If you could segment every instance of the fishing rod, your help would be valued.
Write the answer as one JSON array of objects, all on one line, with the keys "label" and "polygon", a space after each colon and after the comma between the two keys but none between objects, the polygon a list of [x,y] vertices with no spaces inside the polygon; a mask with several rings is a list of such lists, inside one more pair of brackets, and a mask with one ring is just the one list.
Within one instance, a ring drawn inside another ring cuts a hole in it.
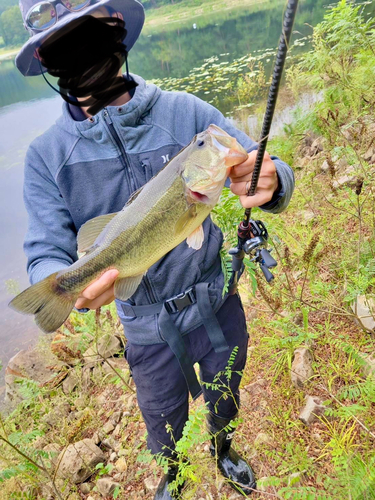
[{"label": "fishing rod", "polygon": [[[229,253],[232,257],[232,275],[229,289],[229,293],[235,293],[245,254],[252,256],[251,261],[258,263],[268,283],[272,281],[274,277],[270,270],[278,265],[276,261],[270,254],[270,252],[267,248],[268,236],[268,232],[262,221],[251,219],[251,207],[245,210],[243,221],[239,224],[237,233],[238,239],[238,243],[236,248],[230,250]],[[254,196],[256,191],[273,118],[284,67],[298,4],[298,0],[289,0],[284,16],[282,33],[280,38],[279,45],[274,68],[273,75],[268,97],[266,110],[263,122],[259,145],[250,187],[247,193],[248,196]]]}]

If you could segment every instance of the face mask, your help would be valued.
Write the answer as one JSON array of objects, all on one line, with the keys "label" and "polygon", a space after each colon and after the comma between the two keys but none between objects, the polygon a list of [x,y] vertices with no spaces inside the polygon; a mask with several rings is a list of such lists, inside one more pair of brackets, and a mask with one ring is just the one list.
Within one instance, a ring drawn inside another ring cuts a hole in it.
[{"label": "face mask", "polygon": [[[124,21],[115,17],[97,18],[90,16],[83,16],[73,21],[50,36],[43,42],[38,51],[40,63],[46,68],[49,74],[57,78],[60,91],[58,91],[65,101],[75,106],[88,107],[88,113],[93,116],[115,99],[137,86],[135,82],[118,75],[120,69],[127,60],[126,46],[122,42],[127,34]],[[80,98],[87,97],[84,101],[77,102],[70,97]]]}]

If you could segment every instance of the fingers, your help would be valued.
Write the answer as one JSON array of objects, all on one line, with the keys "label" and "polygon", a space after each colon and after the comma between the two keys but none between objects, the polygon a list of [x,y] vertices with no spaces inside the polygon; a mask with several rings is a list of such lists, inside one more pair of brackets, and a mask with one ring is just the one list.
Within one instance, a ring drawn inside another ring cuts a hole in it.
[{"label": "fingers", "polygon": [[[97,308],[94,307],[97,303],[96,299],[100,299],[103,294],[105,294],[105,300],[109,299],[108,291],[112,288],[111,292],[113,295],[113,285],[119,274],[119,270],[113,269],[106,272],[99,278],[94,282],[87,287],[81,294],[76,303],[75,307],[78,308],[88,307],[91,309]],[[105,305],[103,303],[99,305]]]},{"label": "fingers", "polygon": [[[242,178],[252,173],[254,169],[257,154],[257,150],[250,152],[246,161],[232,168],[229,175],[232,181],[236,182]],[[269,153],[265,152],[263,161],[262,170],[267,167],[266,163],[270,162],[273,163],[271,159]]]},{"label": "fingers", "polygon": [[[271,199],[274,192],[278,188],[278,183],[277,176],[273,177],[260,177],[258,183],[256,192],[260,193],[264,191],[269,191],[271,194]],[[247,180],[231,183],[230,188],[233,193],[239,196],[243,195],[247,195],[249,189],[251,184],[251,175],[250,178],[245,179]]]},{"label": "fingers", "polygon": [[114,284],[109,289],[99,296],[93,300],[89,300],[84,298],[79,298],[74,306],[78,309],[86,308],[93,309],[97,309],[102,306],[110,304],[115,298],[114,293]]},{"label": "fingers", "polygon": [[268,191],[264,192],[260,192],[262,193],[257,192],[254,196],[241,195],[239,198],[241,203],[244,208],[251,208],[258,207],[263,205],[271,200],[273,195]]}]

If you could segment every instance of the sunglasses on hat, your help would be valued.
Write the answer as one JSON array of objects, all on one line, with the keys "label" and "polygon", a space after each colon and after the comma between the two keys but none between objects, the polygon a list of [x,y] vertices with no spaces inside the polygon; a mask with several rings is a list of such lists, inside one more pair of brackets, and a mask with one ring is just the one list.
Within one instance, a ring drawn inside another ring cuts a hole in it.
[{"label": "sunglasses on hat", "polygon": [[50,0],[40,2],[32,6],[25,16],[25,28],[37,31],[41,31],[49,29],[52,26],[58,22],[58,16],[56,7],[59,3],[69,11],[72,12],[78,12],[90,5],[95,3],[99,0]]}]

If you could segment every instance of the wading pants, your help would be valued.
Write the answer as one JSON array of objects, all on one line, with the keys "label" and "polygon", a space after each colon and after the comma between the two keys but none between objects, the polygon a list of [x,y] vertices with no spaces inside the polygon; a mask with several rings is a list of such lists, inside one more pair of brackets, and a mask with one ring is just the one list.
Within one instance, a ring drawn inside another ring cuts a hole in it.
[{"label": "wading pants", "polygon": [[[126,347],[125,354],[130,367],[137,391],[138,404],[143,416],[148,432],[148,448],[155,454],[161,452],[166,456],[171,456],[174,447],[171,435],[166,432],[166,424],[170,424],[173,430],[173,438],[176,442],[181,438],[184,425],[188,417],[188,403],[189,395],[186,381],[179,365],[177,359],[167,344],[159,344],[142,346],[128,342]],[[194,363],[199,363],[201,381],[211,383],[219,372],[224,370],[234,347],[238,347],[238,352],[231,371],[242,371],[245,367],[247,352],[248,337],[244,312],[238,295],[228,297],[223,305],[216,314],[226,340],[229,346],[229,350],[219,353],[215,353],[204,326],[199,327],[183,337],[187,351]],[[224,386],[217,390],[208,389],[203,386],[203,395],[210,411],[225,419],[230,419],[238,413],[240,375],[233,373],[229,385],[234,397],[222,398],[222,391],[229,392]],[[221,379],[224,385],[228,385],[227,378],[223,375]]]}]

